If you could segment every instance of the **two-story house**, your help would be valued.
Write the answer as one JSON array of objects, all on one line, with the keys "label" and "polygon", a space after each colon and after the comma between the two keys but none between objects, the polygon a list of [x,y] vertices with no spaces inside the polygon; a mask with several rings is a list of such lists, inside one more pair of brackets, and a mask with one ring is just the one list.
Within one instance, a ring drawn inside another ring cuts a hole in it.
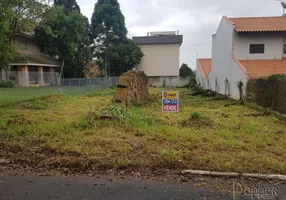
[{"label": "two-story house", "polygon": [[152,32],[145,36],[133,37],[133,39],[136,43],[141,49],[144,55],[141,62],[137,67],[137,69],[144,72],[149,77],[179,77],[180,59],[180,48],[183,42],[183,36],[178,33],[179,32],[173,31],[165,31],[163,32]]},{"label": "two-story house", "polygon": [[275,74],[286,74],[286,17],[258,17],[230,18],[224,16],[221,21],[216,34],[213,35],[212,52],[212,59],[207,59],[210,62],[204,62],[206,59],[197,59],[197,81],[204,87],[223,94],[227,94],[235,99],[239,98],[239,90],[236,84],[240,81],[242,81],[245,87],[248,80],[262,77],[266,77]]},{"label": "two-story house", "polygon": [[[12,62],[10,66],[11,71],[7,75],[15,79],[16,86],[21,87],[29,87],[35,85],[43,86],[48,85],[52,85],[56,83],[57,75],[56,71],[60,69],[61,64],[54,58],[46,54],[41,53],[39,49],[34,42],[31,35],[26,33],[20,33],[15,36],[14,40],[14,44],[19,48],[20,57]],[[7,74],[3,68],[0,72],[1,76],[0,75],[0,80],[6,80]]]}]

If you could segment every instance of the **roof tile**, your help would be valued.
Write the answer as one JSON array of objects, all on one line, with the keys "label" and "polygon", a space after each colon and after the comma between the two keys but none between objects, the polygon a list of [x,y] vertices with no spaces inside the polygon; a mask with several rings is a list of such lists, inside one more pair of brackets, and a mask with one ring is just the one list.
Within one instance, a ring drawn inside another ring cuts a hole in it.
[{"label": "roof tile", "polygon": [[225,18],[230,21],[234,24],[236,32],[281,32],[286,31],[286,17],[283,17],[279,16],[277,17],[254,17],[234,18]]},{"label": "roof tile", "polygon": [[247,70],[249,74],[249,78],[252,79],[260,78],[262,77],[266,77],[270,76],[274,74],[286,74],[286,59],[276,59],[271,60],[267,59],[268,60],[240,60],[240,62]]},{"label": "roof tile", "polygon": [[207,78],[211,70],[212,66],[212,59],[208,58],[204,58],[206,59],[198,59],[198,61],[200,65],[202,71],[205,79]]}]

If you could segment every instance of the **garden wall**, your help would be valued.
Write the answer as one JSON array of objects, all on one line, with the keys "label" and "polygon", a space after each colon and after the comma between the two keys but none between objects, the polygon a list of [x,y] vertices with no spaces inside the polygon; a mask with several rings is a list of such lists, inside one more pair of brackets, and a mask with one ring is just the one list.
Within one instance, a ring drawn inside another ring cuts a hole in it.
[{"label": "garden wall", "polygon": [[250,102],[258,104],[258,105],[266,108],[270,108],[281,113],[286,114],[286,77],[272,76],[268,78],[262,78],[253,80],[249,80],[248,84],[247,85],[247,91],[246,98],[248,102]]},{"label": "garden wall", "polygon": [[148,85],[151,87],[183,87],[189,85],[191,78],[192,77],[187,77],[169,76],[166,77],[162,76],[155,76],[151,77],[148,77]]}]

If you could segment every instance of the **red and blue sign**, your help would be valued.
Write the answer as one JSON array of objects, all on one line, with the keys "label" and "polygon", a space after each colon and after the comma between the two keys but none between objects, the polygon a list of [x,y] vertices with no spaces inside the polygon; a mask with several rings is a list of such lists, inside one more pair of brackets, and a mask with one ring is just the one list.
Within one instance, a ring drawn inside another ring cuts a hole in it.
[{"label": "red and blue sign", "polygon": [[179,92],[169,91],[163,91],[162,94],[162,112],[179,112]]}]

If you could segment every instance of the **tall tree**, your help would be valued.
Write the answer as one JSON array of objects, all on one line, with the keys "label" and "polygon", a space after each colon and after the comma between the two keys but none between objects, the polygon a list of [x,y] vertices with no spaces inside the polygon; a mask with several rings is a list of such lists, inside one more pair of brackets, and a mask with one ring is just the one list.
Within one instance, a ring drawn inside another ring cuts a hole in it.
[{"label": "tall tree", "polygon": [[136,44],[133,40],[129,39],[127,39],[127,40],[115,46],[113,46],[108,55],[110,64],[109,70],[110,69],[109,73],[110,75],[119,76],[123,73],[134,68],[136,64],[140,64],[143,54],[140,48]]},{"label": "tall tree", "polygon": [[77,0],[54,0],[54,5],[57,6],[64,6],[65,10],[65,12],[69,13],[70,12],[75,11],[79,11],[80,13],[80,8],[76,1]]},{"label": "tall tree", "polygon": [[67,61],[67,66],[64,70],[65,77],[73,78],[77,78],[84,77],[84,73],[86,66],[88,66],[92,60],[93,58],[92,52],[94,47],[92,46],[92,42],[90,39],[90,26],[88,18],[85,18],[85,25],[86,29],[85,34],[82,40],[78,42],[78,47],[74,57],[68,60]]},{"label": "tall tree", "polygon": [[109,61],[108,56],[110,49],[121,42],[126,41],[127,37],[127,30],[125,24],[125,19],[120,9],[120,6],[117,0],[98,0],[95,6],[91,21],[91,34],[92,38],[95,42],[96,48],[95,52],[95,56],[100,59],[104,60],[105,65],[104,69],[104,74],[107,75],[108,63]]},{"label": "tall tree", "polygon": [[49,9],[44,15],[39,25],[36,29],[34,38],[37,44],[41,51],[49,54],[52,56],[57,56],[62,63],[61,71],[60,76],[62,75],[65,63],[65,61],[72,59],[75,55],[78,49],[78,45],[83,39],[85,35],[86,29],[85,24],[86,20],[84,16],[77,11],[70,12],[69,14],[66,14],[63,6],[56,6]]}]

